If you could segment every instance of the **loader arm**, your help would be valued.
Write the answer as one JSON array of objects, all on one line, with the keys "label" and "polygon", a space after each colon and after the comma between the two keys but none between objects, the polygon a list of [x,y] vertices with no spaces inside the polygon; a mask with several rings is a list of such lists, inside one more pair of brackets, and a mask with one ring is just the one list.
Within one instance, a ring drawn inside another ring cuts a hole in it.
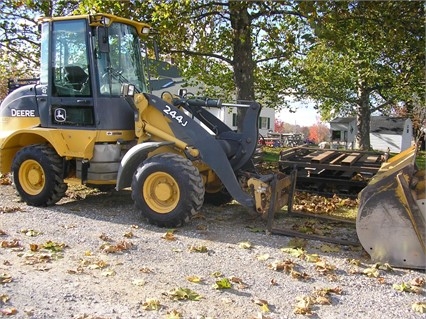
[{"label": "loader arm", "polygon": [[226,104],[220,103],[220,106],[225,106],[245,108],[246,112],[241,131],[235,132],[218,118],[204,108],[191,105],[191,99],[187,103],[183,103],[183,107],[197,118],[201,122],[216,134],[216,138],[228,152],[228,158],[234,171],[244,167],[251,162],[252,157],[256,149],[258,137],[258,120],[261,109],[261,105],[253,101],[241,101],[237,104]]}]

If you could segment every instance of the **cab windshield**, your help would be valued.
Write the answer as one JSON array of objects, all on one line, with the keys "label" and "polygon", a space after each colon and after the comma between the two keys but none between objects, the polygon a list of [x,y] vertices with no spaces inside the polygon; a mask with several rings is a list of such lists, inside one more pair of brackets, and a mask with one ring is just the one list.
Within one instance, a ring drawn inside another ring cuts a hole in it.
[{"label": "cab windshield", "polygon": [[[99,90],[102,95],[119,95],[121,92],[121,83],[132,83],[139,92],[147,92],[147,88],[142,60],[139,38],[137,32],[133,26],[120,23],[112,23],[108,28],[107,32],[108,38],[108,50],[103,50],[97,47],[96,54],[99,82]],[[98,41],[94,46],[99,46]]]}]

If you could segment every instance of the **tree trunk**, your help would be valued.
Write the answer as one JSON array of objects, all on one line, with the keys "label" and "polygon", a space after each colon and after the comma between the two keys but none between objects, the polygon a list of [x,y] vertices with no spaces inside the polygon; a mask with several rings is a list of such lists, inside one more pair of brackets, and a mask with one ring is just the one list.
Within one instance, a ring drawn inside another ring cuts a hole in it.
[{"label": "tree trunk", "polygon": [[[247,9],[248,3],[244,2],[230,1],[229,3],[231,24],[233,31],[233,60],[234,82],[236,86],[236,96],[237,100],[255,100],[254,87],[254,65],[252,57],[251,24],[250,16]],[[237,125],[239,132],[242,128],[242,120],[244,117],[246,109],[242,108],[239,108],[237,114]]]},{"label": "tree trunk", "polygon": [[357,135],[357,142],[359,149],[364,150],[371,150],[370,141],[370,121],[371,113],[369,99],[369,90],[362,85],[359,86],[358,93],[358,99],[357,122],[357,128],[358,126]]}]

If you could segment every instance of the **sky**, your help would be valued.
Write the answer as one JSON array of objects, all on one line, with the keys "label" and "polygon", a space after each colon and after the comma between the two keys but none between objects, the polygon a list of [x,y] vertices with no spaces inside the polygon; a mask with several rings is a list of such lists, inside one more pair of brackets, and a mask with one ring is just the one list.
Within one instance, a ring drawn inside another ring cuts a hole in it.
[{"label": "sky", "polygon": [[297,108],[295,113],[290,112],[288,109],[284,109],[276,113],[276,118],[281,121],[287,123],[295,125],[304,126],[312,126],[320,121],[320,116],[317,112],[313,107],[313,103],[307,103],[293,102],[292,105]]}]

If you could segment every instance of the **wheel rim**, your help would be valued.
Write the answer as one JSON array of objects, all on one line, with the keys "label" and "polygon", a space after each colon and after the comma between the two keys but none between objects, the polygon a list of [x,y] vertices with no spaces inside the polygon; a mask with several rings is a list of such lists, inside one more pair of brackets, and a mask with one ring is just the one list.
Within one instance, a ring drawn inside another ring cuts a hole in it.
[{"label": "wheel rim", "polygon": [[24,191],[25,192],[30,195],[37,195],[41,192],[45,185],[45,176],[44,171],[41,165],[37,161],[33,160],[27,160],[23,162],[19,169],[19,182]]},{"label": "wheel rim", "polygon": [[178,185],[175,179],[170,175],[166,173],[162,172],[157,172],[148,176],[143,186],[143,194],[145,201],[150,208],[158,213],[165,214],[171,212],[177,205],[179,201],[180,195],[180,190]]}]

